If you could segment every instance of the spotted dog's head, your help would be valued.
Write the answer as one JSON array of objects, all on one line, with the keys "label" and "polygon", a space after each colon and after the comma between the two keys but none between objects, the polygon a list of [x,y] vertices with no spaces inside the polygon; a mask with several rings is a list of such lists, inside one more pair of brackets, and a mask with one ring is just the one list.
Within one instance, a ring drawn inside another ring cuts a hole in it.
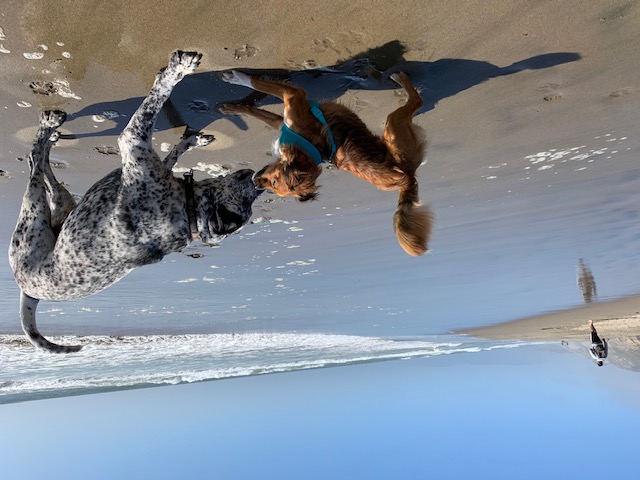
[{"label": "spotted dog's head", "polygon": [[209,244],[214,244],[236,231],[248,222],[252,214],[252,204],[259,194],[252,180],[254,171],[249,169],[243,169],[222,177],[204,180],[198,183],[200,197],[197,202],[198,229],[202,242]]}]

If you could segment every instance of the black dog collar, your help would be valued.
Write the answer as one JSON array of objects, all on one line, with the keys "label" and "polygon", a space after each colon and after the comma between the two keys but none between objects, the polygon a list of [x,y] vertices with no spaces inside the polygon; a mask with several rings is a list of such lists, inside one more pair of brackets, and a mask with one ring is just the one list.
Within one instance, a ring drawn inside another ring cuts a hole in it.
[{"label": "black dog collar", "polygon": [[190,239],[192,241],[200,240],[200,236],[198,231],[197,222],[194,191],[193,186],[193,170],[191,169],[183,175],[185,183],[185,188],[186,206],[188,222],[189,223]]}]

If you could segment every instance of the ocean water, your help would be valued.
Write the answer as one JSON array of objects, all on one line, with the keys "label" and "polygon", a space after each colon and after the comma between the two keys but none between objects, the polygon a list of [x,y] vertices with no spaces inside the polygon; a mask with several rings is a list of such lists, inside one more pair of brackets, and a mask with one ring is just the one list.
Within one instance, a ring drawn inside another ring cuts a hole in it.
[{"label": "ocean water", "polygon": [[51,337],[54,341],[64,344],[80,344],[85,346],[79,353],[71,355],[52,355],[35,350],[22,335],[0,335],[0,356],[2,363],[0,374],[0,404],[47,398],[204,381],[399,359],[425,358],[456,354],[472,354],[490,350],[521,347],[532,343],[479,341],[462,337],[400,339],[343,335],[291,333],[245,333],[241,334],[188,334],[184,335]]}]

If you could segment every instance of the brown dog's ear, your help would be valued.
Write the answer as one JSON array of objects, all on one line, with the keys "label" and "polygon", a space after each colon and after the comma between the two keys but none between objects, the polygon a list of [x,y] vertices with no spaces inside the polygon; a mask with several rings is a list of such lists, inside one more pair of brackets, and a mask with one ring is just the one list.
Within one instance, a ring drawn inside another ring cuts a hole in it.
[{"label": "brown dog's ear", "polygon": [[296,198],[298,201],[303,202],[311,201],[316,200],[318,196],[318,192],[312,192],[314,193],[310,193],[302,195],[298,195]]},{"label": "brown dog's ear", "polygon": [[314,200],[317,196],[317,187],[315,182],[323,170],[313,161],[307,153],[297,147],[289,147],[283,156],[282,161],[282,166],[283,180],[286,184],[288,189],[293,192],[297,200],[303,202]]},{"label": "brown dog's ear", "polygon": [[307,202],[311,200],[315,200],[318,195],[316,192],[318,188],[315,181],[323,170],[314,163],[310,165],[306,163],[293,162],[287,165],[283,165],[282,174],[283,172],[283,179],[290,191],[295,193],[296,200],[303,202]]}]

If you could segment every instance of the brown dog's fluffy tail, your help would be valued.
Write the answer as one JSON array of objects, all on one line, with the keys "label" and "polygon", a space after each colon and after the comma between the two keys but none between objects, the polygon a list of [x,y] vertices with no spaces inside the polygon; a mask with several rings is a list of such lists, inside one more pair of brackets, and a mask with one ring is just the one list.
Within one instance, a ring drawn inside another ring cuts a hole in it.
[{"label": "brown dog's fluffy tail", "polygon": [[434,215],[430,208],[426,205],[420,205],[418,195],[418,186],[415,179],[411,186],[400,191],[398,207],[394,215],[394,228],[398,241],[401,246],[409,255],[416,256],[422,255],[428,251],[428,244],[432,230]]}]

